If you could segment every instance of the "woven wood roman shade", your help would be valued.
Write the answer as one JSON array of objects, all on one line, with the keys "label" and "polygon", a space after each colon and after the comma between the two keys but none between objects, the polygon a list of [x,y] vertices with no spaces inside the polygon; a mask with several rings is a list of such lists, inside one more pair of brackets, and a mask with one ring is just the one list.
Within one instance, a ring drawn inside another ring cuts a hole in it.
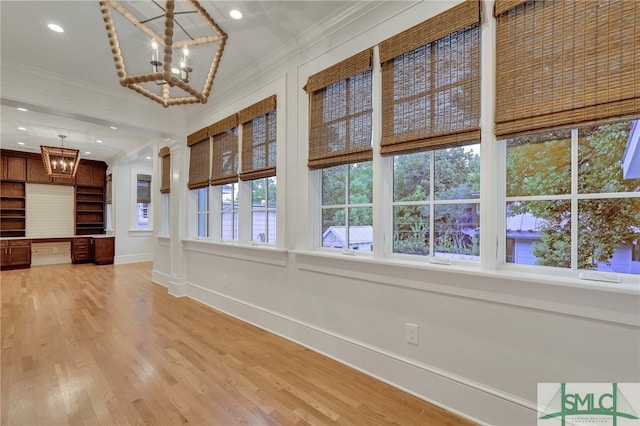
[{"label": "woven wood roman shade", "polygon": [[170,193],[170,175],[171,171],[170,160],[170,151],[169,147],[163,147],[159,152],[159,156],[161,160],[161,167],[162,171],[161,180],[160,193]]},{"label": "woven wood roman shade", "polygon": [[372,118],[372,48],[364,51],[309,77],[305,89],[310,95],[310,124],[308,168],[315,169],[371,160],[373,156],[371,142]]},{"label": "woven wood roman shade", "polygon": [[107,174],[106,179],[105,201],[106,204],[112,204],[112,174]]},{"label": "woven wood roman shade", "polygon": [[210,138],[208,132],[208,128],[203,128],[193,133],[187,137],[187,144],[190,148],[189,179],[187,186],[191,190],[209,186],[210,160],[211,156],[210,149]]},{"label": "woven wood roman shade", "polygon": [[209,185],[221,185],[238,181],[238,114],[234,114],[208,127],[209,133],[212,137],[212,161]]},{"label": "woven wood roman shade", "polygon": [[480,3],[476,0],[468,0],[381,43],[380,48],[380,59],[382,66],[382,128],[381,153],[387,155],[450,147],[479,142],[480,138]]},{"label": "woven wood roman shade", "polygon": [[496,88],[495,132],[498,137],[507,138],[536,131],[575,126],[634,116],[640,112],[640,73],[637,68],[640,63],[640,1],[604,1],[564,0],[556,1],[500,2],[496,4],[497,23],[496,44]]},{"label": "woven wood roman shade", "polygon": [[242,126],[242,158],[240,178],[247,181],[276,175],[276,96],[274,95],[259,102],[239,112],[239,121]]},{"label": "woven wood roman shade", "polygon": [[151,189],[150,191],[151,183],[151,175],[143,174],[137,174],[137,203],[151,203]]}]

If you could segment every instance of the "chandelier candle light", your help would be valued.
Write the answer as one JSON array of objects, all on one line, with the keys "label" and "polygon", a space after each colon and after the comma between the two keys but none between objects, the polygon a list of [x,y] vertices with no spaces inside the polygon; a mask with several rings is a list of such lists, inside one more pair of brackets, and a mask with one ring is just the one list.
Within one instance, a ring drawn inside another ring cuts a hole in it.
[{"label": "chandelier candle light", "polygon": [[[156,2],[152,2],[163,10],[164,15],[142,21],[115,0],[99,0],[100,5],[120,84],[133,90],[159,103],[165,107],[197,103],[205,104],[211,91],[213,83],[226,42],[228,36],[197,0],[186,0],[179,3],[191,5],[194,10],[186,12],[174,12],[175,6],[175,0],[166,0],[164,8]],[[150,63],[152,68],[152,72],[128,76],[110,9],[117,11],[137,28],[150,37],[152,50]],[[189,77],[193,70],[188,48],[210,43],[218,43],[203,89],[199,91],[189,84]],[[212,30],[211,34],[193,39],[181,24],[175,22],[176,14],[197,13],[201,16],[204,21]],[[157,33],[146,23],[160,17],[164,17],[164,38]],[[188,38],[183,40],[174,40],[174,23],[184,31]],[[162,87],[162,95],[157,94],[141,84],[152,82]],[[181,89],[190,96],[172,97],[171,90],[174,86]],[[172,65],[174,50],[181,51],[182,55],[179,62],[179,68]],[[159,55],[161,46],[163,55]]]},{"label": "chandelier candle light", "polygon": [[64,141],[65,135],[58,135],[61,139],[61,146],[59,147],[45,146],[41,145],[42,161],[47,175],[51,177],[66,178],[74,178],[77,170],[80,159],[79,150],[67,148],[64,147]]}]

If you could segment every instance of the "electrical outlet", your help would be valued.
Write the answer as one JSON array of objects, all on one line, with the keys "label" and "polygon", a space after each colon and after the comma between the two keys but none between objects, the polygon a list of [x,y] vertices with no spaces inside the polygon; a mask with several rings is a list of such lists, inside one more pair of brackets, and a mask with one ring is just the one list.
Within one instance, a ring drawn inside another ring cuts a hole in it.
[{"label": "electrical outlet", "polygon": [[417,345],[419,344],[418,329],[418,324],[407,323],[405,324],[406,336],[406,342],[412,344]]}]

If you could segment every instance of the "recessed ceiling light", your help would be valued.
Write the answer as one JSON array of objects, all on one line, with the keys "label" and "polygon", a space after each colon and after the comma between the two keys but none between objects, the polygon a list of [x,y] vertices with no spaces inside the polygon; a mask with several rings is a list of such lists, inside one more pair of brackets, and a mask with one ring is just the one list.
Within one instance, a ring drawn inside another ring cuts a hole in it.
[{"label": "recessed ceiling light", "polygon": [[233,19],[237,20],[242,19],[243,15],[239,10],[235,9],[234,9],[229,12],[229,16]]},{"label": "recessed ceiling light", "polygon": [[26,128],[22,127],[18,127],[18,130],[25,131],[26,131]]},{"label": "recessed ceiling light", "polygon": [[117,130],[117,127],[113,126],[110,126],[111,129],[116,130]]},{"label": "recessed ceiling light", "polygon": [[97,143],[103,143],[103,141],[101,140],[96,140]]},{"label": "recessed ceiling light", "polygon": [[146,157],[147,160],[151,160],[151,157],[149,156]]},{"label": "recessed ceiling light", "polygon": [[20,111],[27,112],[28,110],[28,109],[21,107],[16,108]]},{"label": "recessed ceiling light", "polygon": [[64,31],[64,29],[60,26],[56,24],[50,23],[52,24],[48,24],[48,28],[52,31],[59,33],[65,32]]},{"label": "recessed ceiling light", "polygon": [[26,145],[24,144],[26,143],[21,141],[16,144],[23,146]]},{"label": "recessed ceiling light", "polygon": [[88,151],[85,151],[84,154],[89,155],[92,153]]}]

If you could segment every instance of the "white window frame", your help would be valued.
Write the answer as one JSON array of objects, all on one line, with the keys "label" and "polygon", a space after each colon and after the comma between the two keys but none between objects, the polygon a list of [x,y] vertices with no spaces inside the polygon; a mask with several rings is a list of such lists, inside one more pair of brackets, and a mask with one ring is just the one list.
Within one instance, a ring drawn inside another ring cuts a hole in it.
[{"label": "white window frame", "polygon": [[[189,194],[191,201],[190,203],[193,207],[192,213],[189,215],[195,219],[193,221],[189,221],[192,225],[189,230],[189,235],[196,240],[205,240],[210,238],[210,234],[211,226],[210,222],[211,216],[211,190],[210,186],[205,188],[201,188],[189,190]],[[207,210],[199,210],[199,194],[202,189],[207,195]],[[200,215],[205,215],[206,235],[200,236],[199,233],[199,223]]]},{"label": "white window frame", "polygon": [[[277,241],[277,176],[271,176],[246,182],[247,186],[246,189],[250,192],[249,205],[249,209],[250,237],[251,244],[267,245],[274,246]],[[265,193],[267,196],[265,200],[265,205],[258,208],[255,207],[253,203],[253,186],[254,182],[258,181],[261,180],[265,182]],[[264,213],[265,217],[265,240],[254,240],[254,229],[253,214],[255,213]],[[275,186],[276,184],[276,199],[275,206],[271,207],[269,205],[268,188],[268,179],[276,179]],[[273,212],[274,218],[274,227],[276,228],[274,232],[270,232],[269,218],[270,212]],[[274,239],[270,241],[269,237],[270,233],[274,235]]]},{"label": "white window frame", "polygon": [[[137,192],[138,174],[154,175],[151,170],[141,169],[131,169],[130,176],[130,198],[129,196],[130,204],[130,222],[129,233],[133,235],[145,235],[153,233],[153,206],[151,202],[147,204],[148,223],[147,227],[138,227],[138,213]],[[151,197],[153,198],[153,190],[150,188]]]},{"label": "white window frame", "polygon": [[[481,209],[481,204],[480,197],[476,198],[452,199],[435,199],[435,153],[440,150],[431,150],[426,152],[428,152],[430,165],[429,176],[429,193],[428,200],[414,201],[393,201],[394,197],[394,169],[393,160],[396,155],[389,155],[389,161],[385,162],[384,173],[385,173],[384,180],[389,182],[387,196],[389,207],[388,221],[385,228],[389,230],[389,237],[385,242],[385,252],[390,258],[407,259],[442,264],[449,264],[453,263],[473,266],[478,265],[482,256],[481,244],[479,244],[479,253],[476,259],[468,255],[457,255],[449,257],[442,255],[436,255],[435,248],[435,210],[437,205],[470,204],[477,204],[477,209]],[[429,255],[420,255],[393,252],[393,241],[394,237],[393,224],[393,206],[414,206],[416,205],[429,206]],[[477,145],[480,150],[480,142],[460,147],[463,148],[473,145]],[[482,165],[480,165],[480,179],[482,179]]]},{"label": "white window frame", "polygon": [[[528,274],[538,274],[543,276],[569,278],[578,279],[586,283],[587,281],[614,282],[614,285],[626,284],[637,285],[638,281],[638,275],[615,272],[595,271],[577,268],[578,260],[578,200],[622,198],[640,198],[640,192],[628,192],[589,194],[579,194],[578,189],[578,156],[579,134],[580,128],[571,128],[571,189],[569,194],[522,196],[506,196],[506,187],[507,140],[497,140],[500,149],[502,166],[502,174],[503,178],[500,183],[501,187],[499,191],[501,224],[497,231],[498,243],[498,251],[494,269],[501,271]],[[506,262],[506,207],[508,202],[529,200],[568,200],[571,204],[571,267],[567,268],[548,266],[519,264]]]}]

